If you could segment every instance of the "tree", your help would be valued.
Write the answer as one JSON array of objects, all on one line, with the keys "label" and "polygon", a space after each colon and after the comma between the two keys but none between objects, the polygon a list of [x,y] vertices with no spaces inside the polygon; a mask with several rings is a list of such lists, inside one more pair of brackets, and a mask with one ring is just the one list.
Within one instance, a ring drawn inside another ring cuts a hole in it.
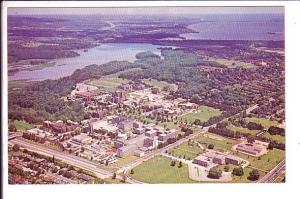
[{"label": "tree", "polygon": [[224,168],[224,171],[227,172],[229,171],[229,166],[227,164]]},{"label": "tree", "polygon": [[17,130],[17,129],[14,123],[11,123],[9,126],[9,131],[12,132],[16,132]]},{"label": "tree", "polygon": [[244,174],[243,168],[241,167],[236,167],[238,168],[234,168],[232,172],[233,175],[238,176],[243,176]]},{"label": "tree", "polygon": [[274,146],[274,142],[270,142],[268,146],[268,148],[269,150],[273,150]]},{"label": "tree", "polygon": [[113,173],[112,179],[116,179],[116,175],[117,177],[116,173]]},{"label": "tree", "polygon": [[198,104],[200,100],[200,99],[199,95],[195,94],[196,95],[193,95],[190,101],[190,102]]},{"label": "tree", "polygon": [[132,169],[131,168],[130,174],[134,175],[132,174],[134,174],[134,170]]},{"label": "tree", "polygon": [[180,160],[178,167],[179,168],[183,167],[182,166],[182,162]]},{"label": "tree", "polygon": [[268,132],[272,135],[279,135],[284,136],[285,134],[285,130],[282,128],[274,126],[271,126],[268,130]]},{"label": "tree", "polygon": [[175,166],[176,164],[175,160],[172,160],[170,164],[170,166]]},{"label": "tree", "polygon": [[126,182],[126,178],[127,178],[125,174],[123,174],[122,178],[122,182],[125,183]]},{"label": "tree", "polygon": [[264,127],[260,124],[254,123],[255,122],[250,122],[247,124],[247,128],[251,130],[262,130],[263,128]]},{"label": "tree", "polygon": [[13,150],[15,151],[19,151],[20,150],[20,146],[16,144],[13,145]]},{"label": "tree", "polygon": [[255,137],[251,136],[248,136],[247,139],[247,141],[249,144],[253,144],[255,140]]},{"label": "tree", "polygon": [[221,177],[222,173],[223,172],[219,169],[215,167],[214,167],[210,169],[207,177],[215,179],[219,179]]},{"label": "tree", "polygon": [[214,147],[214,145],[213,144],[209,144],[208,147],[208,149],[213,149]]},{"label": "tree", "polygon": [[249,174],[248,179],[254,181],[258,180],[260,175],[258,170],[257,169],[253,169]]}]

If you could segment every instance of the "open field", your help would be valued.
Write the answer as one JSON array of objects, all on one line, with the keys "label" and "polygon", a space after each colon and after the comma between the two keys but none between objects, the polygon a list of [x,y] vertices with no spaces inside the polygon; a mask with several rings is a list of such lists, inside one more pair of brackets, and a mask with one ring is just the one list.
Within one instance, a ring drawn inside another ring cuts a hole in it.
[{"label": "open field", "polygon": [[[239,153],[238,156],[247,160],[251,163],[250,164],[249,166],[257,168],[265,171],[269,171],[272,169],[280,162],[285,158],[285,151],[273,148],[275,149],[271,150],[266,154],[260,157],[260,161],[259,158],[253,157],[249,155],[244,155],[246,154]],[[236,155],[236,152],[235,153]]]},{"label": "open field", "polygon": [[206,143],[207,145],[212,144],[214,145],[214,149],[229,150],[231,150],[232,146],[238,143],[239,141],[227,138],[222,138],[222,140],[212,139],[212,138],[201,136],[199,136],[194,139],[194,140],[199,142],[202,143]]},{"label": "open field", "polygon": [[119,179],[112,179],[111,177],[109,178],[105,178],[104,180],[105,184],[128,184],[126,182],[124,183]]},{"label": "open field", "polygon": [[186,120],[190,122],[194,122],[197,118],[198,119],[203,122],[204,122],[208,121],[211,117],[218,116],[222,113],[220,110],[212,108],[213,107],[203,106],[199,106],[196,111],[191,113],[186,114],[178,117],[179,119]]},{"label": "open field", "polygon": [[188,170],[188,166],[184,163],[181,168],[178,168],[178,161],[174,167],[170,166],[171,160],[171,159],[165,157],[157,156],[155,157],[150,159],[144,162],[133,169],[135,174],[131,175],[131,177],[140,181],[153,184],[154,183],[197,183],[189,178]]},{"label": "open field", "polygon": [[260,131],[258,130],[251,130],[247,128],[239,127],[238,127],[234,125],[231,124],[227,126],[227,129],[234,131],[238,131],[242,133],[246,133],[250,134],[254,136],[256,136],[256,134]]},{"label": "open field", "polygon": [[117,162],[113,164],[114,166],[121,167],[131,162],[132,161],[136,160],[137,159],[139,158],[136,156],[131,155],[133,156],[129,156],[122,158],[117,158],[118,160]]},{"label": "open field", "polygon": [[178,157],[181,156],[181,158],[185,157],[185,159],[189,159],[187,158],[194,159],[197,155],[198,154],[203,152],[203,150],[201,148],[194,143],[191,143],[189,146],[187,141],[173,148],[168,151],[169,152],[173,155],[172,156]]},{"label": "open field", "polygon": [[24,130],[27,130],[33,128],[33,125],[23,120],[22,121],[16,120],[14,122],[15,127],[16,125],[17,130],[22,130],[20,131]]},{"label": "open field", "polygon": [[148,85],[151,86],[158,88],[161,90],[162,90],[166,87],[167,87],[171,90],[176,91],[178,86],[175,84],[171,84],[167,82],[163,81],[159,81],[154,79],[149,80],[151,79],[144,79],[143,82]]},{"label": "open field", "polygon": [[264,137],[270,138],[275,141],[279,143],[285,143],[285,136],[277,135],[272,135],[267,132],[262,135]]},{"label": "open field", "polygon": [[265,128],[267,129],[271,126],[277,126],[279,124],[278,121],[272,120],[266,118],[262,118],[252,117],[251,118],[247,118],[245,119],[249,122],[252,122],[260,124]]},{"label": "open field", "polygon": [[209,60],[215,61],[228,67],[229,68],[235,68],[239,67],[246,68],[251,68],[258,67],[253,64],[235,60],[231,60],[220,58],[210,58]]},{"label": "open field", "polygon": [[86,82],[91,85],[96,86],[102,91],[112,92],[116,91],[118,86],[123,83],[127,83],[129,81],[116,77],[103,77],[103,78],[96,80],[91,80],[90,82]]},{"label": "open field", "polygon": [[99,91],[108,92],[113,92],[117,90],[117,87],[123,83],[128,83],[129,81],[125,79],[119,78],[119,75],[124,72],[130,72],[134,71],[141,70],[140,68],[133,68],[131,69],[130,69],[120,72],[105,76],[99,79],[94,79],[86,81],[85,83],[91,85],[96,86],[101,90]]}]

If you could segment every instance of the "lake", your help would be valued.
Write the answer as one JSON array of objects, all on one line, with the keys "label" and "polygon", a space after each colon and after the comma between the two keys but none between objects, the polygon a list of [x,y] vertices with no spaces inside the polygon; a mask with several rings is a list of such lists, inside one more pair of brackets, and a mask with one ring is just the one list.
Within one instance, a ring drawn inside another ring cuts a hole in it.
[{"label": "lake", "polygon": [[28,71],[20,71],[8,77],[9,80],[20,80],[25,79],[34,80],[57,79],[62,78],[60,77],[70,76],[76,69],[80,69],[92,64],[102,64],[107,63],[114,60],[121,61],[127,61],[132,62],[136,60],[135,55],[140,52],[147,51],[151,51],[156,54],[160,55],[160,51],[158,48],[162,46],[147,44],[141,44],[119,43],[106,43],[96,47],[90,49],[86,52],[82,50],[75,51],[80,54],[80,56],[69,58],[64,58],[55,60],[56,63],[55,66],[51,67],[44,68],[40,70]]},{"label": "lake", "polygon": [[198,39],[221,40],[284,40],[284,20],[282,15],[258,15],[229,15],[207,16],[202,17],[199,23],[198,23],[189,26],[187,27],[197,32],[198,33],[193,33],[181,34],[180,36],[184,37],[187,39]]}]

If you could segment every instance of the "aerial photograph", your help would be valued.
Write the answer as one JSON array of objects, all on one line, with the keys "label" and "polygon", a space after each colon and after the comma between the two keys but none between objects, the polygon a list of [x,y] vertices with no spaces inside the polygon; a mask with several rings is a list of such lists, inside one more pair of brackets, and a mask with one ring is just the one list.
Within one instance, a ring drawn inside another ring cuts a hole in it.
[{"label": "aerial photograph", "polygon": [[8,184],[143,184],[256,183],[285,183],[285,53],[284,6],[246,7],[141,7],[55,8],[8,8],[7,24],[8,138]]}]

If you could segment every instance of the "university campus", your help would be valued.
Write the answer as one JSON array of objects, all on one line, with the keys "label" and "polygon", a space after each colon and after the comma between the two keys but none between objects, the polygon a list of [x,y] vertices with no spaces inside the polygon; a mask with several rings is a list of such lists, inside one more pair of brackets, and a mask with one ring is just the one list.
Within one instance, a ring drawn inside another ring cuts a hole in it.
[{"label": "university campus", "polygon": [[284,10],[278,6],[270,15],[251,13],[253,9],[265,8],[240,8],[240,12],[234,15],[224,10],[212,7],[207,9],[218,10],[212,15],[199,8],[182,8],[182,12],[193,13],[177,15],[161,8],[152,8],[143,13],[129,7],[117,11],[131,14],[117,15],[113,8],[98,8],[93,15],[68,14],[62,9],[45,8],[48,15],[37,14],[38,7],[25,10],[10,7],[8,14],[8,184],[155,184],[194,183],[285,183],[285,83]]}]

